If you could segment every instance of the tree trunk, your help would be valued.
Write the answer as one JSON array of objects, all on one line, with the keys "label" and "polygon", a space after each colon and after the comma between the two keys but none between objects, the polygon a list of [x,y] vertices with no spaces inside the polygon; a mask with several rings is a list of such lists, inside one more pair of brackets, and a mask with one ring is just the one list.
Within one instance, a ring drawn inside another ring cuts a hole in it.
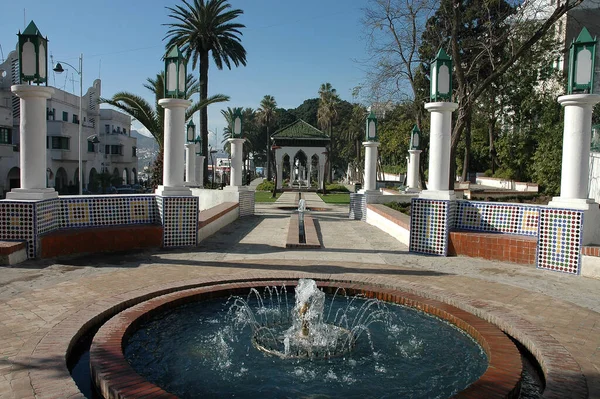
[{"label": "tree trunk", "polygon": [[465,148],[463,164],[462,181],[465,182],[469,180],[469,167],[471,148],[471,115],[468,115],[466,120],[465,133]]},{"label": "tree trunk", "polygon": [[267,169],[266,174],[267,178],[270,182],[272,176],[271,171],[271,164],[270,160],[271,160],[270,154],[271,152],[270,145],[269,126],[269,122],[270,122],[267,118],[266,133],[266,154],[267,160],[266,165],[267,163]]},{"label": "tree trunk", "polygon": [[[200,108],[200,128],[202,140],[202,151],[205,156],[205,161],[203,167],[204,184],[207,185],[209,180],[208,171],[208,156],[210,155],[208,152],[208,121],[207,106]],[[200,55],[200,63],[199,67],[200,75],[200,79],[199,83],[200,87],[200,101],[208,99],[208,80],[209,58],[208,50]]]},{"label": "tree trunk", "polygon": [[496,156],[497,155],[495,147],[495,141],[494,134],[496,122],[496,118],[489,118],[488,124],[489,146],[489,152],[491,167],[492,174],[496,173],[495,172],[496,164],[497,163]]}]

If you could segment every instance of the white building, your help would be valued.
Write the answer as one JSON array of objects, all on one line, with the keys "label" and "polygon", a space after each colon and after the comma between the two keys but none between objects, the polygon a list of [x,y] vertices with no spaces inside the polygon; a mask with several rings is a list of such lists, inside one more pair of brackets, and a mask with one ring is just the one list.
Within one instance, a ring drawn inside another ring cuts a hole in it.
[{"label": "white building", "polygon": [[[82,121],[81,152],[83,189],[97,192],[101,185],[99,175],[106,171],[114,176],[108,184],[116,185],[137,183],[137,167],[136,139],[131,136],[131,117],[120,112],[110,109],[100,109],[101,83],[98,78],[83,95],[82,112],[79,116],[79,96],[57,89],[53,95],[47,102],[47,187],[53,187],[61,194],[76,194],[79,181],[79,157],[78,144],[79,122]],[[19,154],[20,101],[10,90],[11,85],[18,83],[18,52],[12,51],[4,63],[0,65],[0,194],[3,198],[5,193],[20,185]]]}]

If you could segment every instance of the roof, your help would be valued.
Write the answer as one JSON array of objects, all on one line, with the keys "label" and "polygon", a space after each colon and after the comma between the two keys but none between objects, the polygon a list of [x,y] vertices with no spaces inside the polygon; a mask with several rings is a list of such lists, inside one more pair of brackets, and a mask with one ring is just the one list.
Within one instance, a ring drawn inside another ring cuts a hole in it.
[{"label": "roof", "polygon": [[296,139],[319,140],[330,140],[329,136],[324,133],[301,119],[299,119],[291,124],[279,130],[272,134],[272,139]]}]

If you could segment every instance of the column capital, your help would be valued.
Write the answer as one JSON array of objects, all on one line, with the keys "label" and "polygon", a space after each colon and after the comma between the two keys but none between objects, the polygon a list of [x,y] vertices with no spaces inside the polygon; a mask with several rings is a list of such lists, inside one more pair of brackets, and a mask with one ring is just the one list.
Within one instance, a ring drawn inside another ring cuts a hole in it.
[{"label": "column capital", "polygon": [[237,144],[241,142],[245,142],[247,140],[244,138],[230,138],[226,140],[228,141],[226,142],[233,144]]},{"label": "column capital", "polygon": [[572,94],[570,95],[565,95],[558,97],[557,102],[563,106],[578,106],[576,105],[585,106],[592,106],[599,102],[600,102],[600,94]]},{"label": "column capital", "polygon": [[380,144],[380,142],[372,141],[366,141],[361,144],[366,147],[378,147]]},{"label": "column capital", "polygon": [[45,86],[27,85],[20,84],[11,86],[11,91],[20,98],[32,98],[36,97],[40,98],[49,99],[55,91],[54,88]]},{"label": "column capital", "polygon": [[158,104],[164,108],[168,109],[169,108],[185,108],[189,107],[192,103],[192,101],[184,99],[172,98],[163,98],[158,101]]},{"label": "column capital", "polygon": [[421,150],[408,150],[409,154],[419,154],[423,151]]},{"label": "column capital", "polygon": [[436,111],[441,112],[452,112],[458,109],[458,103],[450,102],[434,102],[430,103],[426,103],[424,107],[430,112]]}]

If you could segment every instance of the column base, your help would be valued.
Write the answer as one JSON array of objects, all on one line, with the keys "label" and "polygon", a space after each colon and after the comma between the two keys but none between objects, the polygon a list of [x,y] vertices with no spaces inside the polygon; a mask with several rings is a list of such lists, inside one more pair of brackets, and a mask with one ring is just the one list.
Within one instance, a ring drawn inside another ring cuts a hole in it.
[{"label": "column base", "polygon": [[6,194],[6,199],[13,200],[32,200],[39,201],[49,199],[58,198],[58,193],[55,189],[51,188],[35,189],[29,189],[15,188]]},{"label": "column base", "polygon": [[420,192],[419,198],[439,200],[456,200],[456,196],[453,190],[424,190]]},{"label": "column base", "polygon": [[246,191],[248,190],[247,186],[227,186],[222,189],[225,191],[230,191],[235,192]]},{"label": "column base", "polygon": [[362,189],[357,191],[358,194],[371,195],[381,195],[381,194],[380,190],[372,190]]},{"label": "column base", "polygon": [[556,208],[561,208],[583,210],[587,210],[595,208],[598,208],[598,204],[592,199],[570,198],[554,197],[548,204],[549,207]]},{"label": "column base", "polygon": [[412,188],[408,187],[403,191],[406,193],[412,194],[413,193],[421,193],[421,189],[417,188]]},{"label": "column base", "polygon": [[161,185],[155,190],[155,194],[161,196],[192,196],[192,192],[188,187],[176,186],[165,186]]},{"label": "column base", "polygon": [[184,187],[197,188],[200,186],[198,182],[191,181],[193,182],[184,182]]}]

